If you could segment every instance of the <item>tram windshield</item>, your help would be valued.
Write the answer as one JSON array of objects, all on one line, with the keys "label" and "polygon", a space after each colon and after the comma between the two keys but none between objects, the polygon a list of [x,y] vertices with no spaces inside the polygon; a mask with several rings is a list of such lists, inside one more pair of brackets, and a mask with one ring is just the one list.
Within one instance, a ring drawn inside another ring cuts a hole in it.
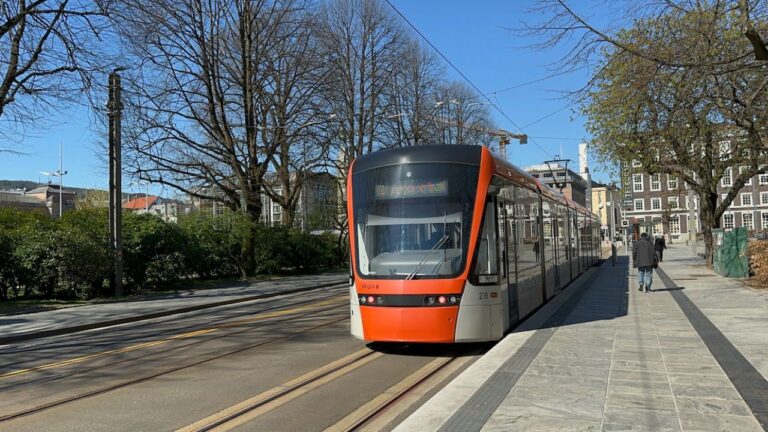
[{"label": "tram windshield", "polygon": [[459,164],[416,163],[378,168],[357,174],[353,177],[353,193],[357,264],[360,274],[365,277],[388,279],[402,279],[451,277],[459,275],[465,267],[479,167]]}]

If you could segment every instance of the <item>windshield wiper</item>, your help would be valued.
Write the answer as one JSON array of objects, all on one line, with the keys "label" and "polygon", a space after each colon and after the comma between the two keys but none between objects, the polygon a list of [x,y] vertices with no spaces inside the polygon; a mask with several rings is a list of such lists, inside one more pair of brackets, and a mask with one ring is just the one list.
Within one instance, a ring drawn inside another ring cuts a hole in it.
[{"label": "windshield wiper", "polygon": [[430,252],[417,264],[413,270],[405,279],[408,280],[413,279],[416,273],[420,268],[442,245],[446,243],[446,241],[450,238],[448,235],[444,235],[430,250]]}]

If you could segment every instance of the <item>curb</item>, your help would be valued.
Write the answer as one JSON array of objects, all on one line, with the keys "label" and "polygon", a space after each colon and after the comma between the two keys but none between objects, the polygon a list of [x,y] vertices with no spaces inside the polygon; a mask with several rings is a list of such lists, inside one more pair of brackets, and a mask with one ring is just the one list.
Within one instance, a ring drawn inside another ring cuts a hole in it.
[{"label": "curb", "polygon": [[282,295],[299,293],[324,288],[346,284],[347,282],[343,279],[337,282],[329,282],[311,287],[299,288],[226,300],[167,310],[140,315],[80,325],[53,329],[22,333],[9,336],[0,337],[0,345],[4,345],[47,337],[56,336],[118,325],[174,315],[206,309],[274,297]]}]

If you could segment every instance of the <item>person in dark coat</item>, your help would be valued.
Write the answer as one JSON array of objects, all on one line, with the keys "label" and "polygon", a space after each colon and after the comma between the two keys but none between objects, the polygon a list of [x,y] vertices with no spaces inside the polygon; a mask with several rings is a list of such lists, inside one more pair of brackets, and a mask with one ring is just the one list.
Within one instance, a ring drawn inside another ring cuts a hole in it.
[{"label": "person in dark coat", "polygon": [[654,243],[650,239],[647,233],[642,233],[639,240],[634,243],[633,248],[633,267],[638,268],[639,291],[651,291],[653,270],[656,263],[656,255]]},{"label": "person in dark coat", "polygon": [[666,243],[665,239],[663,236],[656,238],[654,246],[658,256],[658,261],[661,262],[663,261],[663,252],[665,248],[666,250]]}]

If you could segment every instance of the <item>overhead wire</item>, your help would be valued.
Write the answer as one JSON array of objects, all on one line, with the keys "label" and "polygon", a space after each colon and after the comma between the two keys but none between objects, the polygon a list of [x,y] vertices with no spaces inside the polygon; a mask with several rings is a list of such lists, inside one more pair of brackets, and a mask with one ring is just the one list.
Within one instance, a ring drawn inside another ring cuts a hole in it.
[{"label": "overhead wire", "polygon": [[[522,133],[525,133],[523,129],[502,110],[499,105],[493,102],[488,95],[482,91],[445,55],[396,7],[392,3],[390,0],[384,0],[403,20],[407,24],[455,71],[481,96],[497,111],[517,129]],[[533,139],[532,140],[529,135],[529,141],[535,145],[548,156],[553,157],[553,155],[540,145]]]}]

